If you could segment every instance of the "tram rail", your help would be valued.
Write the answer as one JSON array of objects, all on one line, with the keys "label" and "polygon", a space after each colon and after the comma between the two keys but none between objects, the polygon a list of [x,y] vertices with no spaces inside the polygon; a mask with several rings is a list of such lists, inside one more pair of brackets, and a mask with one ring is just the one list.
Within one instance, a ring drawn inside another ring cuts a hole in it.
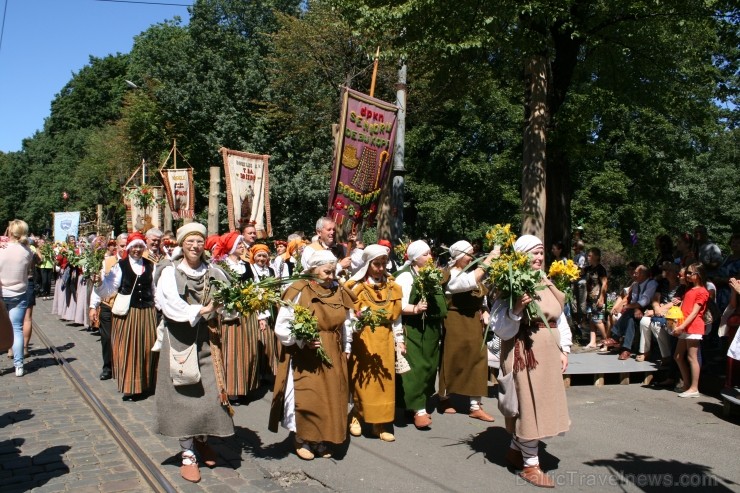
[{"label": "tram rail", "polygon": [[44,346],[56,361],[66,376],[80,395],[92,410],[151,489],[159,493],[174,493],[178,491],[158,467],[137,444],[136,442],[87,384],[48,338],[41,327],[34,321],[34,335]]}]

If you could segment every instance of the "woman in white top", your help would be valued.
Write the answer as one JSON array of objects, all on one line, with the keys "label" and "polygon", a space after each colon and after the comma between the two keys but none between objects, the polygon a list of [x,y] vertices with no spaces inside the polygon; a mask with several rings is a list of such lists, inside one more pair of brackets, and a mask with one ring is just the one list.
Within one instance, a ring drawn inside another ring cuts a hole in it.
[{"label": "woman in white top", "polygon": [[111,268],[100,286],[96,287],[96,292],[101,298],[106,299],[117,293],[131,296],[128,310],[125,315],[113,315],[111,334],[113,375],[117,382],[119,392],[123,393],[123,401],[130,401],[153,390],[154,386],[158,354],[151,350],[156,340],[157,316],[155,306],[154,264],[143,256],[146,247],[145,238],[141,233],[136,232],[128,235],[126,248],[128,255]]},{"label": "woman in white top", "polygon": [[[445,286],[448,309],[445,326],[439,384],[440,411],[447,414],[456,413],[455,408],[450,405],[448,398],[450,394],[469,396],[469,417],[492,423],[495,419],[483,410],[481,400],[488,391],[488,370],[487,349],[484,343],[484,328],[488,322],[488,312],[484,300],[487,290],[482,284],[485,273],[483,266],[478,265],[472,270],[464,271],[473,259],[473,247],[468,241],[459,241],[450,246],[449,279]],[[485,261],[486,265],[494,257],[492,252]]]}]

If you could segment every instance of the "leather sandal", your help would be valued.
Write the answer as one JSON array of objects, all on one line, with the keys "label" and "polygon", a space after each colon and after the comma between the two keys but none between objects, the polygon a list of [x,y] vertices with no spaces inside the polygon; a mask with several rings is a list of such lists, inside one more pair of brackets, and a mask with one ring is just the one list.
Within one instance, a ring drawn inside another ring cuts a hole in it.
[{"label": "leather sandal", "polygon": [[414,426],[418,429],[429,429],[432,422],[432,417],[428,414],[418,414],[418,413],[414,415]]},{"label": "leather sandal", "polygon": [[526,481],[538,487],[549,488],[554,488],[554,482],[548,475],[544,473],[538,465],[532,466],[524,466],[522,472],[519,473],[519,476]]},{"label": "leather sandal", "polygon": [[385,430],[384,425],[380,424],[374,424],[372,430],[374,436],[378,437],[381,441],[390,442],[395,442],[395,436],[391,433]]},{"label": "leather sandal", "polygon": [[349,431],[350,435],[357,437],[361,436],[362,432],[361,424],[357,418],[357,417],[353,416],[352,415],[351,420],[349,427]]},{"label": "leather sandal", "polygon": [[457,412],[455,408],[449,403],[449,399],[441,399],[438,404],[437,409],[438,407],[438,412],[442,414],[456,414]]},{"label": "leather sandal", "polygon": [[207,442],[203,442],[195,439],[195,449],[204,465],[210,468],[215,467],[217,462],[217,455],[215,451],[209,446]]},{"label": "leather sandal", "polygon": [[180,473],[182,478],[190,482],[197,483],[201,480],[201,477],[196,457],[191,451],[188,455],[183,454],[182,458],[183,462],[180,468]]},{"label": "leather sandal", "polygon": [[323,443],[319,443],[314,447],[314,451],[315,455],[321,458],[331,458],[332,454],[330,450],[327,446],[327,445]]},{"label": "leather sandal", "polygon": [[620,344],[618,341],[612,338],[607,338],[602,341],[602,346],[606,347],[610,347],[619,346]]},{"label": "leather sandal", "polygon": [[629,359],[631,355],[631,351],[625,349],[621,351],[618,357],[619,360],[625,360]]},{"label": "leather sandal", "polygon": [[307,443],[298,442],[297,438],[294,442],[296,453],[298,457],[304,460],[313,460],[315,456],[313,452],[310,449]]},{"label": "leather sandal", "polygon": [[469,417],[480,420],[486,422],[494,422],[495,418],[485,412],[482,408],[482,405],[476,410],[470,410]]}]

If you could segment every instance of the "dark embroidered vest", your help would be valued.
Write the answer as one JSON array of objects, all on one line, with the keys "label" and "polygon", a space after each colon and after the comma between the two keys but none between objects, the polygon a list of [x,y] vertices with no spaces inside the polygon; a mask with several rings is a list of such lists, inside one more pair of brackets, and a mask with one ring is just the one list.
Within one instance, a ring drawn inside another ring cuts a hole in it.
[{"label": "dark embroidered vest", "polygon": [[126,294],[131,294],[130,306],[134,308],[149,308],[154,306],[154,294],[152,290],[152,285],[154,266],[150,261],[144,259],[144,272],[137,278],[132,268],[128,259],[123,259],[119,261],[119,265],[122,271],[122,280],[119,289],[119,293]]}]

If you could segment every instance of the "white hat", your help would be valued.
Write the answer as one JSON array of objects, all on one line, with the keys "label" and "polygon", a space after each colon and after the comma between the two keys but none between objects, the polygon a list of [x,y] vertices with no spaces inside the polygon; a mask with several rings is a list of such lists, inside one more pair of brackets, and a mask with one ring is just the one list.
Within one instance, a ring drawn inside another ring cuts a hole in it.
[{"label": "white hat", "polygon": [[431,250],[429,246],[425,241],[421,240],[417,240],[409,244],[407,248],[406,254],[410,263],[414,263],[414,261]]},{"label": "white hat", "polygon": [[316,250],[307,260],[307,265],[303,267],[307,270],[310,270],[321,265],[332,263],[336,263],[337,261],[336,257],[328,250]]},{"label": "white hat", "polygon": [[388,256],[390,250],[385,246],[377,244],[373,244],[366,247],[363,252],[362,257],[363,264],[357,272],[353,275],[351,279],[359,281],[364,279],[370,263],[375,259],[382,256]]},{"label": "white hat", "polygon": [[206,227],[204,225],[194,222],[183,225],[183,226],[178,229],[176,235],[177,243],[181,246],[186,237],[196,234],[201,236],[205,239],[207,232]]},{"label": "white hat", "polygon": [[514,250],[520,252],[528,252],[532,250],[538,246],[544,246],[541,240],[537,237],[533,235],[521,235],[516,241],[514,245]]},{"label": "white hat", "polygon": [[453,267],[457,261],[467,254],[473,249],[472,245],[468,241],[462,240],[455,243],[449,247],[450,259],[448,263],[448,267]]}]

